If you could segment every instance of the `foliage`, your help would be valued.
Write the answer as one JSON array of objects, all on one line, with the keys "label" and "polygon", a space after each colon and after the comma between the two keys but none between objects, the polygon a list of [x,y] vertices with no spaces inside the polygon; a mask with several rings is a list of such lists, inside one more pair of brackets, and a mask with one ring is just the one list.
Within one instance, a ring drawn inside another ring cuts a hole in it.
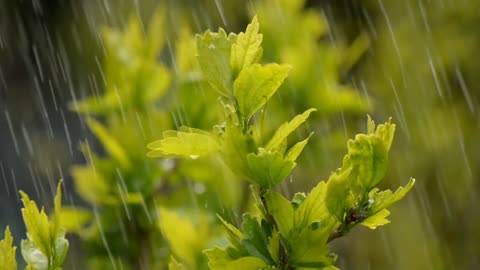
[{"label": "foliage", "polygon": [[[298,193],[291,201],[272,189],[286,178],[295,166],[295,161],[309,139],[299,142],[287,151],[287,137],[303,123],[315,109],[311,109],[280,126],[267,143],[263,143],[261,128],[253,118],[278,89],[287,76],[288,67],[276,64],[262,65],[248,59],[236,75],[238,51],[252,51],[241,56],[261,54],[261,46],[257,43],[262,37],[250,38],[255,45],[243,40],[244,36],[254,36],[251,29],[258,29],[258,23],[255,17],[245,33],[228,35],[222,28],[216,33],[208,31],[196,37],[197,51],[201,70],[211,85],[223,98],[225,122],[214,127],[211,132],[184,127],[179,131],[165,131],[163,138],[148,145],[150,157],[165,157],[174,156],[195,159],[202,156],[217,154],[230,169],[241,178],[251,183],[257,207],[261,214],[257,217],[247,213],[243,215],[241,230],[221,219],[231,244],[225,248],[216,248],[205,251],[211,269],[299,269],[303,268],[332,269],[336,257],[330,253],[327,243],[347,233],[358,223],[373,229],[387,223],[386,217],[390,213],[385,208],[405,196],[414,184],[413,179],[408,185],[394,193],[388,190],[380,192],[375,188],[385,175],[389,149],[392,142],[395,126],[390,121],[377,127],[372,120],[368,120],[368,134],[360,134],[348,142],[348,153],[343,160],[343,166],[331,175],[327,182],[321,182],[307,195]],[[200,59],[214,59],[209,62]]]},{"label": "foliage", "polygon": [[[26,261],[28,270],[61,270],[61,267],[67,255],[69,247],[69,243],[65,236],[66,232],[60,221],[61,203],[61,180],[57,187],[57,192],[54,201],[54,211],[50,219],[45,212],[43,208],[39,210],[35,202],[31,200],[27,194],[21,191],[20,192],[24,206],[22,213],[27,232],[27,239],[21,240],[21,252],[24,259]],[[17,265],[15,257],[16,247],[13,246],[13,239],[8,225],[5,231],[4,239],[0,241],[0,269],[11,270],[17,269]]]},{"label": "foliage", "polygon": [[[336,255],[330,252],[329,242],[348,233],[355,225],[361,224],[372,229],[387,224],[388,206],[404,197],[414,184],[413,179],[407,186],[396,191],[380,191],[376,187],[384,177],[395,127],[390,121],[377,127],[369,117],[367,134],[360,134],[348,142],[348,151],[341,168],[332,173],[328,180],[319,182],[308,194],[298,192],[290,199],[275,190],[297,167],[297,160],[312,137],[313,132],[292,143],[294,133],[303,134],[300,128],[315,111],[325,114],[341,111],[364,112],[368,107],[364,100],[357,97],[353,90],[340,85],[339,66],[352,64],[363,49],[353,47],[354,54],[324,49],[317,43],[325,29],[320,17],[303,9],[303,1],[279,1],[288,23],[284,29],[290,38],[286,40],[274,33],[278,30],[270,1],[263,1],[255,4],[261,17],[254,17],[244,32],[227,34],[221,27],[216,33],[210,30],[193,37],[188,27],[182,24],[178,38],[172,41],[166,36],[166,16],[162,9],[154,13],[150,23],[145,26],[138,17],[132,17],[123,31],[104,29],[102,38],[105,55],[102,77],[104,93],[71,104],[72,109],[85,116],[85,123],[95,138],[95,142],[87,140],[79,146],[88,164],[74,166],[71,170],[76,189],[86,205],[82,207],[71,206],[60,210],[60,194],[55,199],[55,213],[51,222],[23,192],[25,222],[29,231],[28,240],[22,241],[22,253],[31,269],[58,269],[64,260],[68,247],[61,225],[79,236],[83,245],[89,252],[86,267],[90,269],[257,269],[335,269]],[[266,106],[272,103],[274,112],[286,112],[273,98],[279,90],[300,93],[295,105],[304,112],[279,125],[267,119]],[[8,229],[1,250],[8,254],[15,254]],[[174,47],[172,63],[161,59],[167,44]],[[261,62],[264,52],[269,62],[279,59],[294,65]],[[317,62],[327,65],[320,75],[316,70]],[[221,110],[212,110],[210,106],[216,98]],[[149,151],[146,156],[160,160],[146,158],[144,145],[148,142]],[[260,33],[260,22],[265,23],[265,32]],[[96,150],[96,144],[102,147],[104,153]],[[306,29],[305,34],[299,32],[297,27]]]}]

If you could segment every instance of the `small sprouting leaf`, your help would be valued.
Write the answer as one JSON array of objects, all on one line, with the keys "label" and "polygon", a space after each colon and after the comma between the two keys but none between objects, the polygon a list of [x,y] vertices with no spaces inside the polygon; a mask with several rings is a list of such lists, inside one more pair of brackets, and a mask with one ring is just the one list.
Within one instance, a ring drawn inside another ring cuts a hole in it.
[{"label": "small sprouting leaf", "polygon": [[95,120],[90,118],[86,121],[89,127],[102,144],[107,152],[124,168],[130,168],[130,161],[127,154],[124,149],[117,141],[107,130],[103,125]]},{"label": "small sprouting leaf", "polygon": [[262,34],[259,34],[259,30],[260,26],[258,22],[258,18],[255,16],[252,21],[247,27],[245,33],[240,33],[237,38],[236,42],[232,45],[231,58],[231,66],[233,74],[237,75],[241,70],[259,61],[262,55],[263,50],[261,46],[262,41],[263,37]]},{"label": "small sprouting leaf", "polygon": [[367,123],[367,134],[374,134],[375,132],[375,123],[373,119],[371,119],[370,115],[367,115],[368,118]]},{"label": "small sprouting leaf", "polygon": [[250,180],[259,185],[263,188],[269,189],[275,186],[286,178],[291,172],[295,166],[295,162],[289,160],[285,160],[282,154],[278,152],[272,153],[264,152],[259,154],[251,153],[247,155],[247,160],[251,175]]},{"label": "small sprouting leaf", "polygon": [[232,77],[230,65],[230,60],[231,48],[236,39],[236,35],[232,34],[227,36],[226,32],[220,28],[217,34],[208,30],[202,35],[196,35],[196,48],[198,56],[198,61],[203,74],[205,78],[209,82],[213,89],[222,95],[228,98],[232,97]]},{"label": "small sprouting leaf", "polygon": [[291,202],[294,209],[298,209],[299,205],[301,205],[305,200],[307,196],[305,193],[301,192],[296,192],[293,197]]},{"label": "small sprouting leaf", "polygon": [[5,270],[17,270],[16,255],[15,256],[16,251],[16,247],[13,246],[13,240],[10,229],[8,226],[5,228],[4,239],[0,240],[0,269]]},{"label": "small sprouting leaf", "polygon": [[282,124],[275,133],[268,143],[266,144],[265,149],[268,151],[278,148],[287,137],[294,131],[303,123],[306,121],[312,112],[316,111],[316,108],[312,108],[299,115],[296,116],[290,121]]},{"label": "small sprouting leaf", "polygon": [[245,119],[248,119],[263,106],[273,95],[278,89],[285,79],[287,78],[290,67],[286,65],[270,64],[263,66],[259,64],[254,64],[241,70],[237,78],[234,83],[234,88],[233,93],[237,101],[239,110]]},{"label": "small sprouting leaf", "polygon": [[375,229],[379,226],[382,226],[387,224],[391,222],[386,217],[390,215],[390,212],[386,209],[382,209],[382,210],[371,216],[370,216],[360,223],[363,225],[371,229]]},{"label": "small sprouting leaf", "polygon": [[167,131],[163,133],[163,139],[152,142],[147,146],[151,151],[147,153],[147,156],[152,157],[178,156],[181,157],[193,158],[193,159],[210,154],[219,150],[219,145],[216,138],[211,134],[204,131],[191,128],[184,128],[179,131]]}]

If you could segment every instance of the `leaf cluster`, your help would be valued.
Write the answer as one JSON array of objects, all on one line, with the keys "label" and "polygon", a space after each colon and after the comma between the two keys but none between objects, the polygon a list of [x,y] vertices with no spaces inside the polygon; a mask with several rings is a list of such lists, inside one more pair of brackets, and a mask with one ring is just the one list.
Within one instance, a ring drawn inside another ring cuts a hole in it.
[{"label": "leaf cluster", "polygon": [[[54,210],[50,219],[45,212],[44,208],[39,209],[35,202],[29,198],[27,194],[20,190],[20,192],[24,206],[22,210],[23,219],[27,230],[27,239],[21,240],[21,252],[23,257],[27,264],[26,270],[61,270],[61,267],[67,255],[69,247],[69,243],[65,236],[66,232],[65,228],[61,225],[61,185],[62,181],[60,181],[57,187],[57,192],[54,201]],[[0,269],[11,270],[17,269],[17,265],[15,257],[16,247],[13,246],[13,239],[9,227],[7,227],[4,235],[4,239],[0,241]]]},{"label": "leaf cluster", "polygon": [[329,252],[328,242],[346,234],[357,224],[362,224],[373,229],[387,223],[386,217],[389,213],[387,207],[404,196],[414,184],[413,179],[405,188],[401,188],[394,193],[388,190],[380,192],[376,187],[385,175],[389,151],[393,138],[395,127],[390,121],[377,127],[369,117],[367,134],[360,134],[348,142],[348,153],[343,160],[343,166],[333,173],[326,182],[322,181],[308,194],[297,193],[291,201],[272,189],[286,178],[296,165],[295,161],[310,138],[300,141],[287,150],[287,137],[303,123],[315,109],[310,109],[278,127],[273,136],[264,144],[260,126],[254,117],[265,105],[282,84],[288,75],[289,67],[284,65],[257,63],[262,52],[258,21],[255,16],[245,33],[227,35],[223,28],[216,32],[208,31],[196,38],[198,60],[203,74],[213,89],[223,97],[225,121],[208,131],[186,127],[164,132],[163,138],[148,145],[150,157],[181,157],[194,159],[216,153],[235,174],[252,184],[260,217],[244,214],[241,230],[221,219],[227,231],[230,243],[226,248],[216,248],[205,251],[210,260],[209,266],[213,269],[333,269],[336,256]]}]

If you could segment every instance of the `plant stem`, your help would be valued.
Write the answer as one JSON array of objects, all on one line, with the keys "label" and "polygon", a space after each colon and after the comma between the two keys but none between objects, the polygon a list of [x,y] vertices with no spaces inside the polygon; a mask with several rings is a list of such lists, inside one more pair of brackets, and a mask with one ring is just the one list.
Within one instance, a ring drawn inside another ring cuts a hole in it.
[{"label": "plant stem", "polygon": [[359,223],[363,221],[366,217],[357,213],[357,208],[356,210],[355,208],[350,211],[349,212],[345,218],[343,223],[334,231],[331,233],[327,241],[327,243],[328,243],[336,239],[344,236],[349,233],[352,228]]}]

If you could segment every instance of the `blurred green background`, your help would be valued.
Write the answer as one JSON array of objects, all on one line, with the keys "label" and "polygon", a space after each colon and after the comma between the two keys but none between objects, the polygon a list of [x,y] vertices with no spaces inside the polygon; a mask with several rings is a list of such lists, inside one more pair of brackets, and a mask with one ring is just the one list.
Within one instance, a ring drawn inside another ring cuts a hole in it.
[{"label": "blurred green background", "polygon": [[[280,94],[270,113],[272,122],[282,122],[313,105],[321,111],[308,123],[316,133],[290,181],[280,187],[285,192],[306,191],[340,165],[347,139],[364,130],[367,112],[379,123],[391,116],[397,124],[397,131],[390,158],[389,173],[382,187],[393,188],[405,184],[412,175],[418,180],[413,192],[392,209],[392,224],[373,231],[357,227],[351,235],[334,242],[334,251],[339,254],[338,267],[345,269],[480,269],[480,215],[479,182],[480,144],[476,141],[480,133],[479,103],[480,87],[480,62],[476,60],[480,43],[480,2],[472,0],[415,0],[393,1],[384,0],[304,1],[301,10],[315,15],[296,16],[275,11],[275,4],[286,0],[271,0],[260,16],[261,30],[265,35],[264,45],[266,61],[284,62],[305,68],[293,74]],[[57,179],[64,178],[67,191],[65,204],[84,205],[75,192],[69,169],[73,164],[86,163],[77,146],[81,140],[95,141],[78,114],[69,111],[68,103],[102,92],[101,76],[103,56],[100,29],[105,25],[122,29],[132,13],[148,21],[155,6],[165,4],[169,24],[167,45],[160,58],[167,64],[174,62],[172,45],[182,24],[187,23],[195,33],[220,27],[235,32],[242,30],[259,8],[257,1],[198,0],[142,1],[47,0],[28,1],[0,0],[0,194],[0,226],[10,224],[17,241],[24,233],[17,190],[23,189],[48,207]],[[73,245],[66,269],[79,269],[82,251],[78,245]],[[298,22],[309,16],[320,17],[322,23],[315,26]],[[331,88],[350,93],[337,96],[329,95]],[[179,97],[183,103],[196,102],[187,95]],[[314,58],[309,46],[312,39],[316,43]],[[172,112],[169,121],[178,121]]]}]

